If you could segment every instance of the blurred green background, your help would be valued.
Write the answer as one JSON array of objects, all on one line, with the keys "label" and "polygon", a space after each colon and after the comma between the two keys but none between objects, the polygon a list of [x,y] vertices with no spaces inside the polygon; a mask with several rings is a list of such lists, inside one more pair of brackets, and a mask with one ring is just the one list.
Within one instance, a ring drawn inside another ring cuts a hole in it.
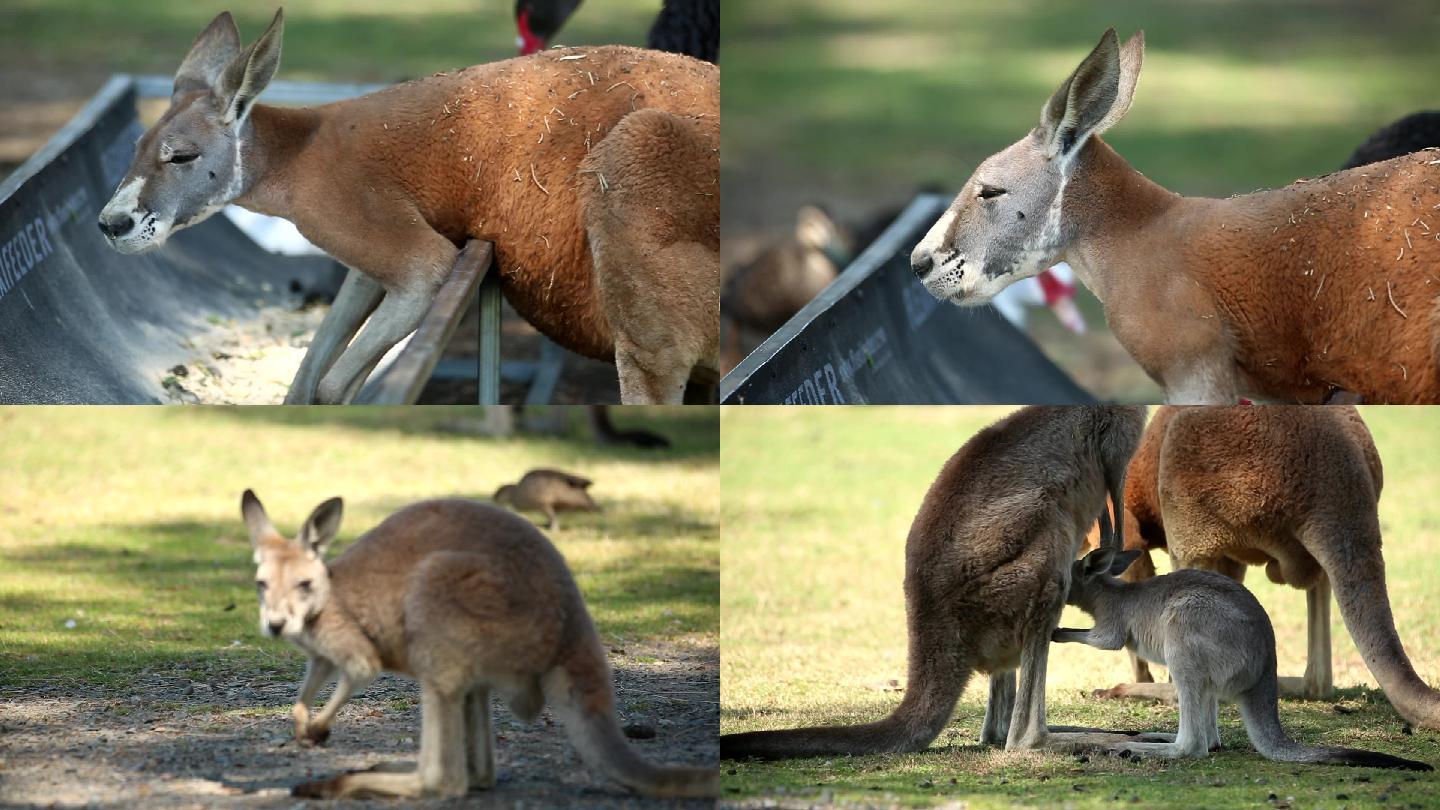
[{"label": "blurred green background", "polygon": [[[1275,186],[1336,170],[1371,131],[1411,111],[1440,107],[1440,3],[1342,0],[1138,0],[1091,2],[1087,0],[947,0],[724,0],[722,19],[724,54],[722,161],[724,237],[727,262],[739,261],[767,237],[791,230],[798,205],[819,201],[847,223],[863,222],[881,209],[909,200],[926,183],[953,194],[980,160],[1020,138],[1037,123],[1042,104],[1111,25],[1123,36],[1144,28],[1148,51],[1132,109],[1105,138],[1139,170],[1171,190],[1192,195],[1224,196]],[[1048,351],[1096,392],[1125,399],[1154,398],[1155,390],[1105,332],[1093,298],[1084,305],[1087,319],[1103,333],[1078,341],[1061,332],[1047,312],[1036,318],[1035,331]]]}]

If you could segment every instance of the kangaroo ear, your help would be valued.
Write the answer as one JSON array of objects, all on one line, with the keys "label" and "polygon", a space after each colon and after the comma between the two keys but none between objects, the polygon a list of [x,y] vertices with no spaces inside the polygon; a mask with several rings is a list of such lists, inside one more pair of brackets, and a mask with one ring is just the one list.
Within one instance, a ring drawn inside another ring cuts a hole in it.
[{"label": "kangaroo ear", "polygon": [[186,93],[208,90],[215,86],[226,68],[240,53],[241,45],[238,29],[230,13],[226,11],[221,13],[198,35],[176,73],[172,95],[172,101]]},{"label": "kangaroo ear", "polygon": [[302,528],[297,541],[313,556],[323,557],[326,549],[337,533],[343,516],[343,500],[335,496],[316,507]]},{"label": "kangaroo ear", "polygon": [[246,489],[242,496],[241,507],[242,515],[248,531],[252,545],[254,560],[257,565],[260,561],[259,543],[262,539],[280,536],[269,519],[261,502],[252,490]]},{"label": "kangaroo ear", "polygon": [[1112,564],[1115,554],[1114,548],[1103,545],[1087,554],[1083,561],[1083,571],[1086,576],[1091,576],[1109,570]]},{"label": "kangaroo ear", "polygon": [[1059,88],[1042,110],[1040,130],[1048,157],[1072,157],[1090,136],[1103,133],[1120,120],[1130,107],[1143,58],[1144,43],[1143,31],[1136,32],[1123,46],[1119,45],[1115,30],[1108,28],[1095,48]]},{"label": "kangaroo ear", "polygon": [[1124,573],[1128,568],[1143,552],[1139,549],[1121,551],[1114,555],[1112,562],[1109,568],[1109,573],[1114,576],[1118,576]]},{"label": "kangaroo ear", "polygon": [[283,31],[283,9],[279,9],[266,30],[246,51],[230,61],[214,90],[225,110],[224,123],[237,125],[243,120],[252,107],[255,100],[268,85],[279,67]]}]

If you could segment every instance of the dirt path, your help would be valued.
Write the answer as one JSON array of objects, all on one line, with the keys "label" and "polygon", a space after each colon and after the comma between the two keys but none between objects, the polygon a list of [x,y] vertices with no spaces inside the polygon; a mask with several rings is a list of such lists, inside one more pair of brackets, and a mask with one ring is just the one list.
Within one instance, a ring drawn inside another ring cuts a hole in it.
[{"label": "dirt path", "polygon": [[[419,691],[411,681],[386,674],[342,710],[326,748],[300,748],[291,737],[289,709],[303,669],[297,665],[261,678],[192,679],[192,672],[183,664],[150,671],[130,689],[0,686],[0,806],[192,808],[397,807],[394,801],[344,802],[308,805],[289,796],[289,789],[299,782],[384,761],[414,761],[419,730]],[[632,742],[643,755],[657,761],[718,764],[718,645],[714,635],[687,642],[610,645],[622,723],[649,725],[655,736]],[[535,724],[523,724],[498,703],[495,709],[499,782],[492,792],[473,792],[462,800],[406,802],[406,807],[537,807],[580,806],[595,808],[710,807],[713,802],[669,802],[637,798],[583,765],[548,709]]]}]

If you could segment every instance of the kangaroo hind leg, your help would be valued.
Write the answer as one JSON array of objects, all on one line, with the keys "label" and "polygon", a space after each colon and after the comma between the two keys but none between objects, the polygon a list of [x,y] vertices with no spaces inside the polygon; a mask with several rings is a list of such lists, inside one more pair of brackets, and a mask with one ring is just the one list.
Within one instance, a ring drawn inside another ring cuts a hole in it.
[{"label": "kangaroo hind leg", "polygon": [[599,301],[613,335],[622,402],[681,404],[687,380],[698,370],[718,371],[719,331],[719,286],[718,129],[713,122],[685,119],[653,108],[628,114],[585,158],[578,174],[582,216],[591,252]]}]

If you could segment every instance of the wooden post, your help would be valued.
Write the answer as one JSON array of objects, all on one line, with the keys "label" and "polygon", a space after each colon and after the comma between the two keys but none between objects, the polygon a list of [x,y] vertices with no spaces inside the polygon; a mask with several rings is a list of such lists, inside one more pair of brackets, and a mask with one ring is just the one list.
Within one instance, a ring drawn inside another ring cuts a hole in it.
[{"label": "wooden post", "polygon": [[478,403],[482,405],[499,405],[501,295],[498,273],[487,273],[480,286],[479,294],[478,383]]}]

